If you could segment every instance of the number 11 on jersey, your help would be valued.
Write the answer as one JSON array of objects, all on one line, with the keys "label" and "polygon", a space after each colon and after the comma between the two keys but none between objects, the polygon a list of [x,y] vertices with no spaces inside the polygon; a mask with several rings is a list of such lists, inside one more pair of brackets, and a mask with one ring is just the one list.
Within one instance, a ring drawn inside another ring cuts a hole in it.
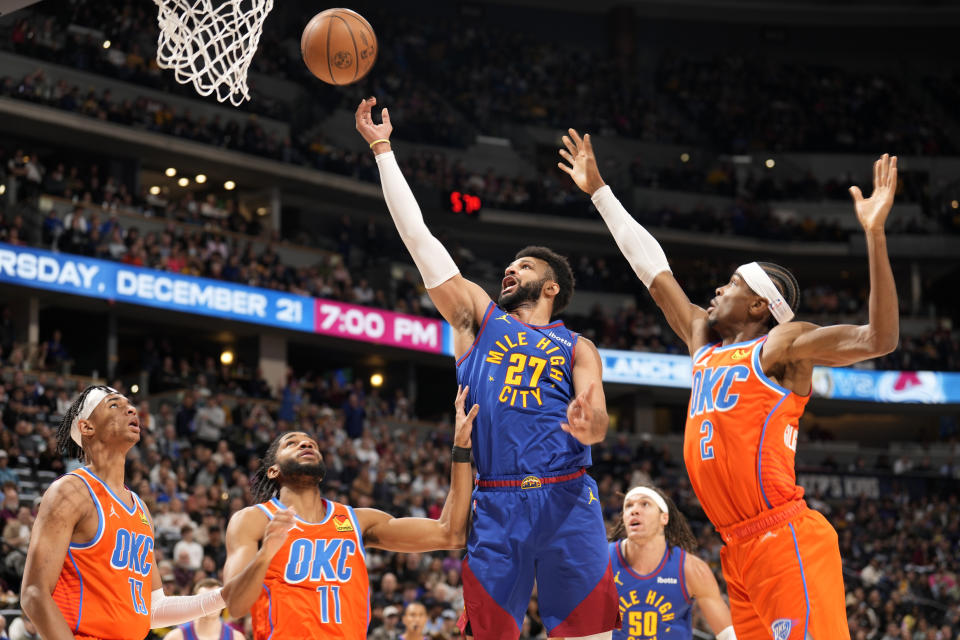
[{"label": "number 11 on jersey", "polygon": [[338,624],[342,623],[341,617],[340,586],[330,586],[322,585],[317,588],[320,598],[320,605],[321,621],[324,623],[330,623],[330,600],[333,604],[334,622]]}]

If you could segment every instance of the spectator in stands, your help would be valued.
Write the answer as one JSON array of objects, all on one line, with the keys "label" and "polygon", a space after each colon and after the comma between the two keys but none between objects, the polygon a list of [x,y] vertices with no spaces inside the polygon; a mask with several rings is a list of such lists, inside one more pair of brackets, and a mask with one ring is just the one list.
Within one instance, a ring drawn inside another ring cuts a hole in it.
[{"label": "spectator in stands", "polygon": [[3,449],[0,449],[0,485],[5,486],[9,483],[15,485],[16,485],[18,478],[17,474],[13,470],[9,468],[9,457],[7,451]]},{"label": "spectator in stands", "polygon": [[17,485],[17,481],[8,481],[3,483],[3,497],[2,508],[0,508],[0,525],[5,526],[8,521],[16,518],[20,504],[20,500]]},{"label": "spectator in stands", "polygon": [[[172,497],[168,499],[161,499],[157,501],[157,511],[154,515],[154,521],[159,536],[169,540],[174,540],[178,539],[183,528],[192,528],[192,522],[190,516],[184,511],[182,500],[178,497]],[[177,480],[173,479],[171,483],[175,486]]]},{"label": "spectator in stands", "polygon": [[28,505],[21,505],[18,509],[16,518],[8,520],[4,528],[3,537],[4,543],[11,548],[19,550],[25,553],[29,542],[31,530],[33,525],[34,517]]},{"label": "spectator in stands", "polygon": [[52,249],[57,247],[59,237],[63,230],[63,224],[55,209],[51,209],[47,214],[42,223],[41,240],[43,247]]},{"label": "spectator in stands", "polygon": [[55,329],[52,334],[51,338],[45,343],[45,356],[43,360],[45,367],[51,369],[56,369],[69,360],[69,354],[62,341],[62,333],[60,329]]},{"label": "spectator in stands", "polygon": [[221,440],[226,422],[226,415],[222,405],[222,397],[218,396],[210,399],[201,395],[194,420],[195,439],[214,447]]},{"label": "spectator in stands", "polygon": [[359,439],[363,434],[364,426],[364,422],[366,418],[366,412],[361,404],[358,394],[354,392],[350,394],[347,401],[343,406],[343,426],[349,439]]},{"label": "spectator in stands", "polygon": [[383,610],[383,622],[381,626],[376,627],[370,635],[370,640],[397,640],[400,636],[399,622],[400,616],[400,611],[398,607],[394,605],[388,605]]},{"label": "spectator in stands", "polygon": [[186,553],[189,561],[186,566],[194,570],[199,569],[202,563],[204,552],[203,548],[199,543],[194,540],[194,527],[192,523],[182,527],[180,531],[181,535],[181,540],[177,542],[173,549],[173,555],[179,563],[183,553]]},{"label": "spectator in stands", "polygon": [[69,253],[84,255],[88,252],[89,237],[83,217],[79,215],[74,215],[70,220],[69,225],[65,224],[65,231],[59,236],[58,245],[59,250]]},{"label": "spectator in stands", "polygon": [[211,525],[208,529],[208,539],[207,543],[204,547],[204,555],[213,559],[217,567],[222,567],[226,558],[226,549],[223,538],[223,533],[221,529],[218,525]]},{"label": "spectator in stands", "polygon": [[3,545],[8,550],[3,560],[5,572],[9,572],[18,577],[23,577],[24,565],[29,544],[31,531],[34,521],[34,517],[29,506],[23,504],[18,510],[16,518],[7,521],[3,531]]},{"label": "spectator in stands", "polygon": [[[398,590],[398,582],[397,577],[394,573],[387,571],[381,578],[377,597],[373,604],[381,604],[394,605],[402,603],[402,595]],[[399,610],[397,612],[399,616]]]},{"label": "spectator in stands", "polygon": [[[181,438],[190,439],[195,431],[195,420],[197,413],[197,408],[195,405],[195,395],[192,390],[188,390],[182,399],[180,408],[177,413],[175,420],[177,437]],[[168,362],[172,363],[172,357],[165,359],[165,371]],[[182,380],[182,377],[178,376],[178,380]]]}]

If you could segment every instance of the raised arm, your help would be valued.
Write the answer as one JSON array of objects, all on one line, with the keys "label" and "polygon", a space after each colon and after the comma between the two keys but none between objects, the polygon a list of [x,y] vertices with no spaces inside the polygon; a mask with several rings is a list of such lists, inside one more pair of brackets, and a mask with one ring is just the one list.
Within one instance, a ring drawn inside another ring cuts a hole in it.
[{"label": "raised arm", "polygon": [[575,397],[568,406],[567,413],[568,422],[562,424],[561,428],[586,446],[603,441],[606,435],[609,422],[602,383],[602,361],[595,345],[590,340],[580,336],[577,340],[577,350],[573,368],[573,380]]},{"label": "raised arm", "polygon": [[455,347],[455,351],[466,351],[473,338],[472,331],[479,323],[490,299],[480,286],[463,278],[449,253],[427,227],[418,204],[398,165],[389,140],[392,128],[388,110],[382,108],[382,124],[375,124],[371,111],[377,100],[373,97],[361,101],[355,115],[357,129],[374,152],[380,175],[385,201],[401,238],[417,266],[431,299],[441,314],[458,332],[468,333],[462,350]]},{"label": "raised arm", "polygon": [[[455,403],[456,419],[450,489],[439,519],[406,517],[396,518],[380,510],[360,508],[356,512],[363,535],[365,545],[397,552],[422,552],[463,548],[466,543],[472,484],[472,466],[469,459],[473,421],[479,409],[479,405],[473,405],[468,414],[464,412],[464,404],[469,387],[459,388]],[[469,450],[458,452],[457,448]]]},{"label": "raised arm", "polygon": [[560,149],[559,154],[570,164],[558,163],[559,168],[568,174],[579,188],[589,195],[608,227],[621,251],[639,278],[647,287],[671,327],[692,353],[708,342],[709,333],[706,321],[707,315],[705,310],[693,304],[674,277],[662,248],[653,236],[629,214],[600,176],[589,133],[582,138],[574,129],[568,129],[569,135],[562,138],[566,149]]},{"label": "raised arm", "polygon": [[686,553],[683,570],[685,582],[690,596],[695,599],[709,626],[719,640],[736,640],[729,609],[720,592],[718,584],[713,573],[705,562],[692,554]]},{"label": "raised arm", "polygon": [[[873,192],[866,200],[857,186],[850,187],[858,219],[865,232],[868,257],[870,288],[868,304],[868,325],[838,325],[823,327],[804,323],[791,334],[789,324],[783,326],[786,339],[781,360],[789,362],[803,362],[817,365],[844,366],[890,353],[896,348],[899,340],[899,313],[896,287],[887,251],[884,225],[893,204],[897,181],[897,158],[885,154],[874,163]],[[778,337],[771,331],[771,343]],[[771,347],[776,350],[778,339]]]},{"label": "raised arm", "polygon": [[232,516],[228,525],[226,535],[227,556],[223,571],[224,585],[222,591],[228,613],[235,618],[243,617],[249,612],[261,592],[267,570],[273,558],[283,545],[294,522],[295,512],[291,509],[279,510],[271,520],[257,507],[246,507]]},{"label": "raised arm", "polygon": [[27,555],[21,590],[21,605],[25,613],[34,623],[41,637],[48,640],[72,640],[74,636],[52,597],[65,558],[76,526],[92,506],[86,490],[81,480],[72,476],[65,476],[50,486],[43,497],[33,529]]}]

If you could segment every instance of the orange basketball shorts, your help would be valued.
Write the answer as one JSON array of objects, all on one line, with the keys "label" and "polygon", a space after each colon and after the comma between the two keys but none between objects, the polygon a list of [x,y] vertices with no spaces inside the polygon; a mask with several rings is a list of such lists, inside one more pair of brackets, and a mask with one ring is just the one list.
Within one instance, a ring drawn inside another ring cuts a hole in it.
[{"label": "orange basketball shorts", "polygon": [[784,505],[738,525],[719,530],[726,543],[721,552],[722,569],[727,586],[733,623],[738,640],[849,640],[842,569],[837,533],[823,516],[800,500]]}]

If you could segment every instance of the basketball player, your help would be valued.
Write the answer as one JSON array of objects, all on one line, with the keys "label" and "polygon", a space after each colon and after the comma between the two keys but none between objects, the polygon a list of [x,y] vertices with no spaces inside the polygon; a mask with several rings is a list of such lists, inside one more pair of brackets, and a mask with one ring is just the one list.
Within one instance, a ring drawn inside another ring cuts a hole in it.
[{"label": "basketball player", "polygon": [[479,408],[475,404],[466,415],[463,409],[468,390],[463,387],[456,396],[456,421],[450,491],[439,520],[424,518],[397,518],[376,509],[354,508],[324,499],[319,488],[326,470],[316,442],[304,432],[287,432],[272,442],[252,483],[257,504],[235,513],[227,527],[227,558],[224,569],[225,581],[238,587],[225,597],[230,615],[241,616],[251,612],[255,640],[278,638],[364,640],[370,620],[370,588],[365,560],[366,546],[401,552],[421,552],[462,548],[465,542],[470,500],[471,471],[470,456],[472,422]]},{"label": "basketball player", "polygon": [[716,579],[705,562],[691,553],[696,548],[696,540],[685,518],[670,499],[657,488],[638,485],[625,495],[620,521],[613,532],[609,550],[620,600],[620,610],[624,621],[622,629],[614,632],[614,640],[656,639],[661,640],[692,640],[691,612],[694,599],[719,640],[736,640],[729,610],[721,596]]},{"label": "basketball player", "polygon": [[171,626],[223,609],[224,603],[220,589],[193,596],[165,597],[153,557],[154,544],[152,518],[139,496],[123,485],[126,453],[140,440],[140,425],[134,404],[109,386],[87,386],[66,413],[57,433],[60,452],[88,463],[52,483],[43,496],[29,545],[21,593],[22,606],[46,640],[103,638],[141,640],[150,629]]},{"label": "basketball player", "polygon": [[[219,612],[215,612],[181,625],[164,636],[164,640],[244,640],[244,635],[239,631],[233,629],[224,623]],[[193,588],[193,594],[199,594],[206,593],[214,590],[221,586],[217,580],[210,578],[198,581]]]},{"label": "basketball player", "polygon": [[598,351],[592,343],[552,319],[565,308],[573,293],[574,279],[566,259],[543,246],[523,248],[506,268],[498,301],[494,303],[480,286],[464,278],[443,246],[427,229],[418,205],[397,164],[389,140],[392,128],[387,110],[382,110],[382,124],[374,123],[370,114],[376,98],[361,101],[356,113],[356,126],[375,154],[386,202],[401,237],[419,270],[431,300],[453,329],[458,382],[471,388],[471,398],[482,405],[477,419],[476,462],[478,472],[473,519],[462,573],[465,607],[462,623],[468,633],[484,640],[517,639],[536,579],[543,622],[552,637],[608,636],[620,623],[597,486],[584,470],[591,462],[590,445],[604,440],[608,424]]},{"label": "basketball player", "polygon": [[897,180],[896,158],[885,154],[874,165],[874,193],[866,200],[856,186],[850,188],[859,222],[865,231],[870,277],[869,322],[865,325],[820,326],[792,320],[800,296],[796,280],[788,270],[776,264],[749,262],[739,267],[727,283],[718,287],[706,310],[692,304],[672,274],[660,244],[629,215],[600,177],[589,136],[583,139],[571,128],[559,153],[569,164],[559,165],[593,201],[625,256],[693,357],[693,381],[684,438],[684,458],[691,483],[705,511],[725,541],[722,561],[736,634],[741,640],[759,638],[824,640],[849,637],[837,534],[822,515],[806,506],[795,480],[794,462],[799,419],[811,392],[814,365],[846,366],[891,352],[898,343],[899,327],[897,295],[886,248],[884,224],[892,206]]}]

